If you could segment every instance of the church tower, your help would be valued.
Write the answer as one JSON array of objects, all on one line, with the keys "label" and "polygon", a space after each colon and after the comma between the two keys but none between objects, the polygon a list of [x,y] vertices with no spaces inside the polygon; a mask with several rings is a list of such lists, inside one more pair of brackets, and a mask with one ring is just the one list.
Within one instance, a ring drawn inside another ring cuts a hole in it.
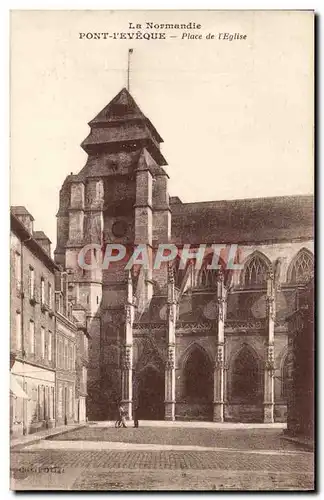
[{"label": "church tower", "polygon": [[[171,233],[171,216],[167,186],[168,176],[163,167],[167,163],[160,150],[160,144],[163,140],[148,118],[143,114],[128,91],[124,87],[118,94],[89,124],[91,131],[81,145],[88,155],[86,166],[76,175],[70,175],[65,179],[60,192],[60,204],[57,216],[57,227],[58,241],[55,253],[55,261],[71,271],[70,296],[76,304],[83,306],[87,312],[87,324],[90,335],[88,377],[88,418],[92,420],[107,419],[108,409],[121,400],[128,409],[128,415],[132,418],[132,379],[133,343],[132,326],[138,310],[139,299],[149,304],[153,294],[153,283],[167,283],[167,269],[153,271],[151,267],[135,276],[133,272],[125,269],[126,259],[112,263],[107,269],[83,270],[78,264],[78,254],[85,245],[95,243],[104,250],[107,244],[121,244],[127,248],[127,256],[131,254],[135,245],[144,244],[151,255],[158,243],[168,243]],[[90,259],[98,260],[95,249]]]}]

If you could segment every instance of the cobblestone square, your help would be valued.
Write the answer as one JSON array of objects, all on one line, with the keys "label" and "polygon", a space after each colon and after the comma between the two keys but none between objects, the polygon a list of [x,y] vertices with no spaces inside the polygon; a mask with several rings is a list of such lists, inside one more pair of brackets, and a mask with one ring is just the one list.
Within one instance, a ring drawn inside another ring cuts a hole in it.
[{"label": "cobblestone square", "polygon": [[142,427],[138,429],[115,429],[111,427],[102,427],[91,426],[69,432],[16,449],[12,448],[11,463],[12,489],[103,490],[179,490],[314,490],[313,470],[313,453],[283,439],[281,430],[247,429],[222,430],[216,429]]}]

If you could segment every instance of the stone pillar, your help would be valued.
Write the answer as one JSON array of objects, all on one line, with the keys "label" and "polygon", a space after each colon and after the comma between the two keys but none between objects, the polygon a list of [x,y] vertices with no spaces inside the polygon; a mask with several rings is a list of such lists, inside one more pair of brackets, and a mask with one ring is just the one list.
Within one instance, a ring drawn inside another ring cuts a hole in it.
[{"label": "stone pillar", "polygon": [[175,342],[175,337],[176,321],[177,307],[175,293],[174,278],[172,266],[170,264],[168,272],[168,315],[167,334],[168,354],[165,371],[165,420],[175,420]]},{"label": "stone pillar", "polygon": [[124,345],[123,353],[122,376],[122,404],[126,411],[127,419],[132,420],[132,405],[133,401],[132,386],[132,362],[133,350],[132,345]]},{"label": "stone pillar", "polygon": [[274,343],[274,336],[275,314],[275,296],[274,277],[272,272],[269,272],[267,280],[267,295],[266,299],[267,321],[267,334],[268,332],[266,349],[264,377],[264,423],[274,423]]},{"label": "stone pillar", "polygon": [[133,332],[134,310],[134,303],[131,273],[129,271],[127,286],[127,302],[125,308],[126,315],[125,326],[125,343],[123,347],[122,379],[122,403],[127,412],[127,418],[132,421],[133,391]]},{"label": "stone pillar", "polygon": [[272,345],[267,347],[267,359],[265,364],[264,391],[264,423],[274,423],[274,346]]},{"label": "stone pillar", "polygon": [[224,420],[226,419],[227,415],[228,396],[228,367],[227,363],[224,363],[224,384],[223,382],[224,390],[223,394],[224,402]]},{"label": "stone pillar", "polygon": [[169,420],[174,421],[175,419],[175,345],[169,344],[168,349],[168,358],[166,363],[165,376],[165,420]]},{"label": "stone pillar", "polygon": [[214,380],[213,403],[213,421],[218,422],[224,422],[224,327],[226,311],[226,291],[224,283],[224,276],[222,271],[220,270],[217,277],[217,302],[218,306],[217,321],[217,346],[216,357],[214,367]]},{"label": "stone pillar", "polygon": [[224,422],[224,344],[218,344],[217,348],[217,352],[215,364],[214,369],[214,385],[213,408],[213,422]]}]

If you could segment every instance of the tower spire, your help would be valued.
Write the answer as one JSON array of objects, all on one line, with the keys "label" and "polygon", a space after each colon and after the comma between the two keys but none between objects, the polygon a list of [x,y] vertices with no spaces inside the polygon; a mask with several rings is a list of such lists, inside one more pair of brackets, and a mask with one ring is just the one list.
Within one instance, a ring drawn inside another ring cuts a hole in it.
[{"label": "tower spire", "polygon": [[131,54],[133,53],[133,49],[129,49],[128,52],[128,59],[127,76],[127,90],[130,91],[130,64]]}]

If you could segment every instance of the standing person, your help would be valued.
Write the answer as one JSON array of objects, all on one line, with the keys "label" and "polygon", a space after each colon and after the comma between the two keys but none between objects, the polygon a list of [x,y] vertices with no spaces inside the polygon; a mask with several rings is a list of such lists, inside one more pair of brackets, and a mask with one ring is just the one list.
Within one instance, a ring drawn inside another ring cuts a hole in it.
[{"label": "standing person", "polygon": [[139,414],[139,408],[137,405],[134,410],[134,428],[138,428],[139,426],[139,422],[138,418]]},{"label": "standing person", "polygon": [[117,428],[121,427],[122,423],[120,411],[120,406],[122,405],[117,405],[116,411],[116,415],[115,428]]},{"label": "standing person", "polygon": [[120,404],[119,409],[121,423],[123,428],[126,428],[127,427],[126,424],[125,414],[126,412],[122,405],[123,404]]}]

